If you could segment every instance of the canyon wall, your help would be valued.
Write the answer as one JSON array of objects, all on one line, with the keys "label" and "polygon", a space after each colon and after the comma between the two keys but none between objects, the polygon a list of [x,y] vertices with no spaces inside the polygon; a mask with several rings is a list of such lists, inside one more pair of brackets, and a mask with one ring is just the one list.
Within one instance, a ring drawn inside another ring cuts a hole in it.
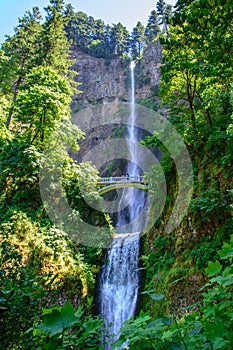
[{"label": "canyon wall", "polygon": [[[129,74],[129,63],[118,58],[111,59],[97,58],[89,55],[76,48],[71,51],[73,52],[71,56],[74,61],[73,69],[79,73],[76,77],[76,81],[80,83],[78,87],[81,93],[73,96],[72,110],[75,112],[81,108],[91,104],[99,104],[109,102],[117,102],[122,101],[127,102],[129,99],[130,79]],[[148,46],[144,52],[144,56],[137,65],[136,72],[136,100],[143,100],[151,97],[155,86],[159,83],[162,51],[159,41],[156,41]]]}]

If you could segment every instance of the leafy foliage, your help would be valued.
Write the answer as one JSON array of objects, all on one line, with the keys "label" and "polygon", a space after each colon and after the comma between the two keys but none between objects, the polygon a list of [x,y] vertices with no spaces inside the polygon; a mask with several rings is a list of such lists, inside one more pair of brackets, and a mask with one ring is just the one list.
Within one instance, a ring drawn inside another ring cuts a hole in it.
[{"label": "leafy foliage", "polygon": [[[203,1],[178,1],[175,12],[169,20],[169,35],[160,38],[163,48],[163,64],[161,68],[162,77],[160,87],[160,96],[162,103],[169,108],[169,120],[182,136],[190,154],[193,164],[195,185],[193,198],[187,215],[192,221],[192,230],[194,226],[198,232],[197,242],[203,234],[203,222],[208,228],[209,235],[213,237],[215,230],[231,217],[231,193],[232,181],[228,179],[232,176],[232,136],[229,132],[232,113],[231,91],[232,69],[228,66],[227,58],[232,49],[232,39],[229,34],[232,29],[232,20],[229,16],[229,4],[216,1]],[[168,197],[176,196],[176,181],[174,165],[167,152],[154,136],[146,138],[144,142],[146,146],[156,146],[161,148],[163,153],[161,161],[168,185],[167,212],[165,216],[169,215],[172,202]],[[164,10],[164,2],[160,1],[158,5],[161,17]],[[220,56],[220,47],[222,47],[222,55]],[[220,42],[224,42],[223,48]]]},{"label": "leafy foliage", "polygon": [[104,349],[100,344],[101,338],[100,330],[104,322],[99,317],[93,318],[91,317],[85,318],[82,306],[76,312],[70,302],[68,302],[62,307],[52,307],[43,310],[43,323],[37,326],[34,332],[41,344],[40,349],[55,349],[59,348],[64,349]]},{"label": "leafy foliage", "polygon": [[65,118],[70,117],[69,104],[71,101],[72,90],[67,79],[63,77],[50,67],[38,67],[31,70],[31,72],[25,77],[25,82],[21,87],[16,103],[15,121],[21,124],[20,134],[24,136],[29,143],[38,143],[42,145],[46,142],[51,134]]},{"label": "leafy foliage", "polygon": [[[0,157],[0,257],[1,268],[0,297],[0,325],[1,349],[39,349],[40,340],[33,332],[35,325],[41,322],[43,309],[54,303],[64,304],[69,298],[77,308],[89,299],[82,311],[82,340],[83,348],[87,348],[98,343],[97,329],[102,325],[101,321],[90,319],[91,307],[90,295],[94,291],[94,276],[103,260],[102,249],[88,252],[83,249],[87,256],[85,261],[77,243],[73,242],[65,231],[54,227],[47,215],[41,198],[39,186],[39,174],[42,163],[50,163],[52,169],[63,172],[61,177],[71,205],[76,205],[85,212],[84,199],[81,205],[80,186],[84,181],[83,174],[88,174],[88,193],[91,199],[96,195],[95,182],[97,178],[97,172],[89,163],[80,168],[69,155],[66,148],[69,144],[71,150],[78,150],[77,140],[83,137],[83,133],[70,120],[70,103],[72,94],[79,92],[73,79],[74,75],[71,69],[72,61],[69,57],[69,47],[64,28],[66,21],[64,17],[64,0],[52,0],[46,10],[47,16],[42,25],[39,12],[36,8],[22,18],[13,36],[7,39],[0,52],[0,142],[1,146]],[[54,155],[49,158],[43,150],[52,133],[56,133],[56,139],[48,143],[52,147],[63,142],[65,146],[57,147]],[[57,165],[64,150],[66,156],[59,169]],[[106,219],[103,215],[99,220],[100,224],[109,225]],[[94,269],[89,265],[98,255],[98,260]],[[75,180],[71,178],[75,173]]]},{"label": "leafy foliage", "polygon": [[0,349],[14,349],[18,348],[29,349],[33,348],[33,336],[31,332],[27,332],[30,327],[40,319],[39,311],[42,305],[46,305],[49,292],[54,287],[53,279],[51,274],[38,274],[38,262],[34,261],[22,262],[22,255],[18,254],[17,246],[8,243],[7,240],[2,240],[0,248],[1,263],[0,302],[0,310],[1,314],[0,323],[0,336],[1,342]]}]

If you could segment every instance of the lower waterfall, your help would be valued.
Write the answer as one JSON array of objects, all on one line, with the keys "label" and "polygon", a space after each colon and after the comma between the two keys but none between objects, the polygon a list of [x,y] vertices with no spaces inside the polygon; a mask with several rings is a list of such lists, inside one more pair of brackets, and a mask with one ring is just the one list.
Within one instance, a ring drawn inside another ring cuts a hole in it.
[{"label": "lower waterfall", "polygon": [[115,335],[114,340],[117,339],[123,322],[131,317],[135,313],[139,286],[138,260],[140,249],[140,237],[137,233],[135,237],[129,236],[117,238],[114,239],[108,251],[109,253],[106,265],[103,265],[101,277],[101,313],[104,320],[105,328],[112,324],[104,338],[107,344],[103,347],[107,350],[110,350],[110,340],[108,341],[108,335],[112,334]]}]

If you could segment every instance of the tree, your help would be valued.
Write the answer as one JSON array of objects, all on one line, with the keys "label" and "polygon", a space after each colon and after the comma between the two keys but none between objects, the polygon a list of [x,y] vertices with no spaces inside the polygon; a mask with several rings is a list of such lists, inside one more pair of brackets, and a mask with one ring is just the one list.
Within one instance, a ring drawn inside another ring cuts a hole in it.
[{"label": "tree", "polygon": [[104,57],[108,58],[112,57],[111,39],[111,33],[112,27],[110,25],[106,25],[105,27],[104,34],[104,41],[103,39],[104,45]]},{"label": "tree", "polygon": [[140,22],[138,22],[136,26],[135,28],[134,26],[131,36],[131,43],[132,57],[135,59],[141,56],[145,42],[145,29],[142,23]]},{"label": "tree", "polygon": [[111,25],[105,25],[105,23],[100,19],[95,20],[92,16],[88,16],[82,12],[74,13],[72,6],[66,6],[65,14],[68,19],[68,23],[65,27],[69,40],[71,40],[72,44],[78,46],[78,48],[87,53],[95,57],[104,58],[112,58],[117,56],[120,57],[129,52],[130,46],[130,42],[129,33],[125,27],[120,23]]},{"label": "tree", "polygon": [[104,33],[105,27],[104,22],[100,19],[99,19],[95,21],[94,27],[95,29],[94,28],[95,35],[94,33],[93,39],[102,41],[104,38]]},{"label": "tree", "polygon": [[43,24],[42,29],[39,40],[39,49],[38,56],[39,64],[43,64],[51,67],[59,71],[63,74],[67,75],[72,64],[71,60],[69,58],[69,52],[70,46],[68,40],[66,36],[65,27],[69,19],[64,15],[64,0],[50,0],[51,5],[48,6],[45,10],[47,14],[45,22]]},{"label": "tree", "polygon": [[[17,115],[15,112],[15,105],[20,106],[17,102],[19,91],[22,98],[22,91],[21,87],[25,82],[26,76],[30,75],[33,68],[41,66],[49,66],[53,70],[63,76],[69,86],[75,86],[73,79],[75,73],[71,70],[72,62],[69,57],[69,45],[64,28],[66,21],[63,14],[64,7],[63,0],[51,0],[51,5],[46,8],[47,14],[46,20],[41,27],[40,21],[41,17],[37,8],[33,8],[33,12],[26,12],[25,16],[20,20],[18,25],[15,30],[15,34],[12,38],[8,38],[4,44],[0,58],[0,83],[1,91],[6,94],[7,99],[11,101],[7,122],[8,128],[11,122],[12,116]],[[36,80],[31,82],[36,84]],[[35,103],[32,99],[30,103]],[[21,127],[18,125],[18,129]]]},{"label": "tree", "polygon": [[120,23],[116,24],[111,27],[111,31],[110,44],[112,49],[112,53],[115,54],[120,57],[121,56],[125,53],[127,54],[129,49],[129,33],[125,27]]},{"label": "tree", "polygon": [[67,23],[65,26],[65,30],[67,34],[68,41],[74,43],[75,40],[74,40],[76,28],[75,15],[74,9],[71,4],[67,4],[64,13],[64,15],[67,19]]},{"label": "tree", "polygon": [[148,21],[145,31],[145,35],[147,44],[148,44],[156,39],[161,32],[161,30],[159,24],[159,20],[158,15],[154,9],[153,11],[151,11]]},{"label": "tree", "polygon": [[90,44],[90,37],[89,24],[89,20],[88,16],[84,13],[83,12],[79,12],[75,15],[74,20],[74,24],[75,22],[74,29],[74,33],[73,37],[74,39],[74,43],[79,47],[84,50],[87,51],[88,48]]},{"label": "tree", "polygon": [[74,13],[73,8],[67,6],[65,13],[69,19],[68,23],[65,28],[68,37],[72,44],[76,46],[83,51],[91,55],[98,57],[108,57],[110,49],[108,38],[106,38],[106,28],[104,22],[101,20],[95,20],[92,16],[88,16],[83,12]]},{"label": "tree", "polygon": [[89,16],[88,21],[88,46],[87,44],[88,53],[93,55],[97,57],[104,57],[105,53],[105,45],[104,41],[105,31],[105,26],[103,21],[101,20],[94,20],[94,18]]},{"label": "tree", "polygon": [[32,69],[30,73],[26,77],[25,83],[22,86],[17,98],[16,105],[15,119],[20,124],[19,134],[19,138],[23,138],[28,143],[37,145],[41,148],[50,135],[61,123],[61,122],[70,117],[70,113],[69,104],[71,100],[72,91],[69,83],[65,77],[64,77],[52,68],[40,66]]},{"label": "tree", "polygon": [[157,3],[156,8],[157,6],[157,12],[160,17],[161,22],[159,23],[163,25],[163,26],[165,33],[168,34],[168,18],[170,18],[172,14],[172,6],[167,4],[166,4],[164,0],[159,0]]},{"label": "tree", "polygon": [[15,33],[13,37],[8,37],[6,41],[3,43],[2,48],[3,55],[0,59],[1,60],[0,69],[0,85],[2,92],[8,94],[11,104],[7,120],[7,125],[9,128],[15,104],[20,86],[24,81],[25,76],[36,63],[38,51],[39,35],[41,31],[41,26],[40,22],[41,18],[38,7],[34,7],[31,13],[29,10],[19,21],[19,25],[15,29]]},{"label": "tree", "polygon": [[[176,10],[174,16],[171,20],[171,27],[170,29],[171,37],[163,40],[164,48],[164,60],[165,64],[162,68],[162,87],[164,99],[173,104],[177,115],[178,109],[181,105],[176,104],[177,99],[183,102],[183,107],[187,106],[186,113],[179,113],[179,119],[181,122],[181,115],[186,119],[181,124],[187,129],[187,125],[192,124],[192,129],[197,131],[204,130],[204,124],[212,128],[215,124],[224,129],[229,122],[229,116],[231,112],[230,94],[232,75],[232,62],[233,42],[230,34],[232,26],[232,20],[229,13],[229,4],[223,6],[214,1],[215,6],[212,6],[212,2],[204,2],[200,1],[178,1]],[[207,135],[211,129],[206,129]]]}]

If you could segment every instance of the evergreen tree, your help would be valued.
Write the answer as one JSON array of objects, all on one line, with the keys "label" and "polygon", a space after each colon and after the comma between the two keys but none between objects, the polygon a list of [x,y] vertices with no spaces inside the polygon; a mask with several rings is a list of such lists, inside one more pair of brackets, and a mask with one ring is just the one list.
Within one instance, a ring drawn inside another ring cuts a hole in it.
[{"label": "evergreen tree", "polygon": [[159,0],[157,3],[156,8],[157,6],[157,12],[160,17],[160,24],[162,24],[164,29],[165,33],[168,34],[168,22],[167,22],[170,17],[171,17],[172,13],[172,6],[167,4],[166,4],[164,0]]},{"label": "evergreen tree", "polygon": [[95,33],[93,38],[96,40],[100,40],[100,41],[104,40],[104,35],[105,27],[104,22],[100,19],[99,19],[95,21],[94,28],[95,28],[94,31]]},{"label": "evergreen tree", "polygon": [[0,73],[0,87],[2,92],[8,94],[8,98],[11,100],[11,104],[7,120],[8,128],[10,124],[19,89],[24,80],[25,76],[36,63],[38,52],[38,40],[41,29],[40,22],[41,18],[38,7],[34,7],[31,13],[29,10],[25,14],[19,21],[19,25],[15,29],[15,33],[13,37],[8,37],[6,41],[2,44],[2,49],[4,57],[0,58],[1,62]]},{"label": "evergreen tree", "polygon": [[[12,117],[18,122],[14,126],[14,132],[27,135],[31,133],[30,142],[34,142],[38,134],[43,144],[47,128],[51,129],[51,125],[44,121],[45,115],[49,114],[49,106],[46,101],[49,100],[52,110],[56,110],[49,96],[49,92],[55,98],[54,93],[60,89],[62,84],[68,86],[66,103],[69,107],[68,95],[71,96],[74,92],[73,87],[75,84],[73,78],[75,73],[71,70],[72,62],[69,58],[69,45],[64,28],[66,21],[63,14],[64,9],[62,0],[51,0],[51,5],[46,9],[47,13],[46,22],[41,26],[40,21],[40,15],[38,9],[34,8],[32,13],[28,12],[20,21],[19,25],[15,30],[15,34],[12,38],[8,38],[4,44],[0,57],[0,86],[7,99],[12,101],[9,109],[8,122],[9,127]],[[57,82],[57,86],[50,91],[53,79]],[[41,70],[41,78],[35,73],[37,68]],[[28,87],[29,81],[32,89],[35,89],[35,95]],[[47,67],[51,68],[51,72],[43,71]],[[58,104],[62,104],[63,97],[61,95]],[[59,116],[53,124],[58,126]],[[67,108],[63,105],[64,115]],[[4,114],[6,109],[4,106]],[[45,113],[44,117],[41,116]]]},{"label": "evergreen tree", "polygon": [[127,54],[129,50],[129,33],[125,27],[120,23],[117,24],[112,26],[111,31],[111,43],[112,53],[115,54],[120,57],[121,56],[125,53]]},{"label": "evergreen tree", "polygon": [[67,34],[67,39],[68,37],[69,42],[74,43],[74,37],[76,29],[75,14],[74,9],[71,4],[67,4],[65,9],[64,14],[67,19],[67,23],[65,26],[65,30]]},{"label": "evergreen tree", "polygon": [[104,57],[109,58],[112,56],[111,39],[111,35],[112,27],[110,25],[106,25],[105,27],[104,34]]},{"label": "evergreen tree", "polygon": [[142,23],[140,22],[138,22],[136,26],[135,28],[134,26],[131,36],[131,51],[133,59],[135,59],[141,56],[145,42],[145,29]]},{"label": "evergreen tree", "polygon": [[94,39],[96,34],[96,30],[95,19],[91,16],[89,16],[88,19],[88,33],[90,40]]},{"label": "evergreen tree", "polygon": [[149,17],[147,25],[145,31],[146,42],[147,44],[153,41],[157,38],[161,31],[159,24],[159,20],[158,15],[155,10],[152,10]]},{"label": "evergreen tree", "polygon": [[105,26],[103,21],[101,20],[94,20],[93,17],[89,17],[89,27],[89,36],[88,53],[93,55],[97,57],[102,57],[104,56],[105,48],[104,38],[105,34]]},{"label": "evergreen tree", "polygon": [[65,31],[65,26],[68,22],[68,18],[64,14],[64,0],[50,0],[51,5],[48,6],[45,10],[47,14],[46,19],[43,25],[43,29],[40,36],[39,58],[39,62],[51,67],[52,68],[59,71],[64,74],[68,74],[68,71],[71,65],[71,61],[69,59],[69,51],[70,47]]},{"label": "evergreen tree", "polygon": [[[129,33],[125,27],[120,23],[111,25],[105,25],[103,21],[99,19],[95,20],[92,16],[88,16],[82,12],[74,13],[72,6],[66,6],[65,15],[68,19],[68,22],[65,28],[69,40],[71,40],[72,44],[76,46],[85,52],[96,57],[108,58],[112,58],[116,56],[120,57],[125,54],[128,54],[130,47],[130,38]],[[139,49],[141,50],[141,46]]]},{"label": "evergreen tree", "polygon": [[88,50],[87,49],[89,45],[90,41],[89,35],[90,37],[89,31],[88,16],[83,12],[78,12],[73,17],[71,25],[72,25],[71,30],[69,33],[70,37],[75,45],[84,50]]}]

